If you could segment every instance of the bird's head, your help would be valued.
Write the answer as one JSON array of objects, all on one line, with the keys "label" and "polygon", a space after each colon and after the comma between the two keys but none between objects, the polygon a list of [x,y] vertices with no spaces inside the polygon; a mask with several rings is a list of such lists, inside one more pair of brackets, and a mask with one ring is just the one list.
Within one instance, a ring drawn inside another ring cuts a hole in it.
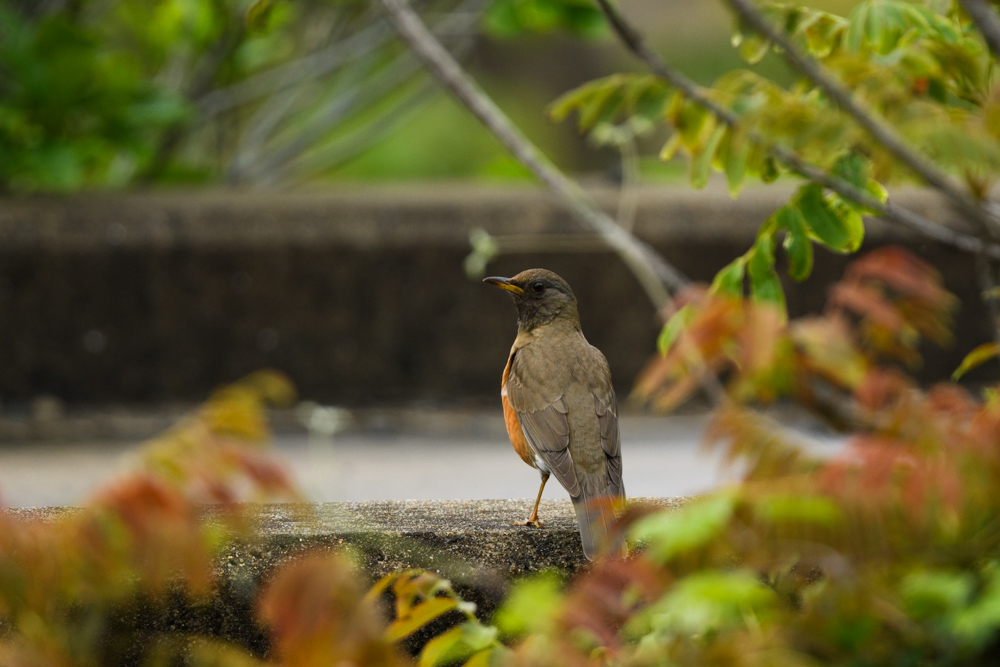
[{"label": "bird's head", "polygon": [[580,328],[576,299],[569,285],[559,275],[544,269],[528,269],[510,278],[498,277],[488,277],[483,280],[511,293],[518,313],[518,331],[529,331],[537,327],[557,321],[563,322],[576,328]]}]

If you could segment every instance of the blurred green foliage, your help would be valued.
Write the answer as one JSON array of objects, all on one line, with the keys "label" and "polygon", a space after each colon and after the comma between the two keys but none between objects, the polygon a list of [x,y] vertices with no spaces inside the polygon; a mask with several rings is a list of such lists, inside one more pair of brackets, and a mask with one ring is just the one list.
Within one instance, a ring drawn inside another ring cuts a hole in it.
[{"label": "blurred green foliage", "polygon": [[[131,49],[116,47],[109,37],[116,32],[109,26],[90,25],[67,13],[53,13],[31,21],[5,3],[0,4],[0,183],[14,190],[35,189],[68,190],[95,183],[121,184],[128,182],[138,166],[150,158],[158,132],[183,119],[189,110],[183,97],[148,80],[149,72]],[[151,37],[161,33],[149,31]]]},{"label": "blurred green foliage", "polygon": [[194,102],[209,90],[288,57],[290,45],[280,31],[296,12],[290,4],[273,8],[248,32],[243,21],[247,2],[232,0],[205,2],[166,0],[138,3],[114,3],[86,0],[33,10],[10,0],[0,0],[0,186],[14,190],[68,190],[97,185],[120,186],[134,181],[156,167],[169,145],[171,132],[180,130],[195,113]]},{"label": "blurred green foliage", "polygon": [[[378,6],[356,0],[153,0],[141,4],[85,0],[34,7],[18,0],[0,0],[0,188],[12,191],[71,191],[85,187],[118,187],[142,181],[216,180],[232,168],[228,162],[258,160],[267,164],[258,144],[261,130],[286,119],[271,107],[301,103],[287,113],[287,124],[274,129],[278,155],[302,139],[289,160],[312,145],[320,148],[338,138],[374,150],[331,169],[328,163],[307,164],[308,178],[334,174],[346,178],[484,176],[489,178],[523,178],[526,172],[504,156],[504,153],[484,130],[465,117],[465,111],[439,99],[430,104],[414,104],[407,117],[413,124],[393,136],[391,147],[352,138],[392,108],[406,102],[415,86],[390,86],[369,95],[364,86],[371,73],[390,65],[402,47],[377,29]],[[483,26],[494,37],[563,29],[577,35],[595,35],[603,22],[588,0],[496,0],[483,17]],[[309,66],[351,34],[371,33],[367,43],[359,43],[367,71],[331,68],[318,78],[306,76],[296,86],[281,81],[249,84],[259,89],[233,90],[278,66]],[[370,96],[359,106],[362,121],[348,116],[342,128],[334,121],[316,135],[315,116],[347,99]],[[455,3],[427,3],[427,9],[446,13]],[[440,132],[447,129],[452,150],[440,151]],[[246,142],[256,149],[240,152]]]},{"label": "blurred green foliage", "polygon": [[487,10],[484,19],[484,26],[489,33],[501,37],[510,37],[530,33],[547,33],[560,30],[573,34],[586,37],[602,36],[607,34],[607,27],[600,9],[591,0],[494,0]]}]

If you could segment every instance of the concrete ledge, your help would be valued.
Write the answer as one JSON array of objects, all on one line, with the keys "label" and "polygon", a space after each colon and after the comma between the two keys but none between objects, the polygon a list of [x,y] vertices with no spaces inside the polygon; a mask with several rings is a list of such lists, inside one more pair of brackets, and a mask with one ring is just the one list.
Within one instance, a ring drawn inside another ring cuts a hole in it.
[{"label": "concrete ledge", "polygon": [[[191,633],[214,636],[238,643],[263,656],[267,654],[269,640],[254,620],[254,601],[276,566],[310,549],[351,549],[360,557],[362,572],[372,582],[394,570],[415,567],[437,571],[454,583],[458,591],[488,616],[503,597],[510,578],[550,568],[571,574],[586,566],[569,500],[543,500],[539,513],[547,525],[541,529],[510,525],[527,515],[531,501],[523,499],[466,501],[403,501],[291,505],[248,505],[245,510],[256,529],[252,540],[233,543],[218,558],[220,583],[217,593],[208,600],[192,601],[176,595],[165,605],[153,605],[148,601],[138,601],[117,611],[116,631],[133,637],[134,645],[115,649],[139,656],[157,633]],[[10,515],[24,519],[51,520],[77,510],[70,508],[5,509]],[[684,498],[639,498],[631,501],[676,509],[688,501]],[[455,619],[444,618],[431,631],[439,632]],[[211,522],[212,510],[208,508],[205,517]]]},{"label": "concrete ledge", "polygon": [[[574,514],[569,499],[543,499],[538,513],[545,524],[541,529],[516,525],[531,509],[531,499],[498,500],[419,500],[247,505],[244,509],[254,529],[253,539],[233,544],[219,562],[220,572],[225,578],[243,578],[248,574],[259,581],[277,564],[305,548],[353,546],[364,556],[363,568],[375,579],[400,568],[417,567],[436,570],[450,577],[481,576],[485,573],[504,579],[550,568],[572,573],[585,565]],[[47,507],[43,508],[14,508],[2,510],[15,518],[49,521],[79,510],[72,508]],[[687,502],[688,498],[633,498],[630,503],[676,509]],[[213,509],[206,507],[206,520],[212,521]]]}]

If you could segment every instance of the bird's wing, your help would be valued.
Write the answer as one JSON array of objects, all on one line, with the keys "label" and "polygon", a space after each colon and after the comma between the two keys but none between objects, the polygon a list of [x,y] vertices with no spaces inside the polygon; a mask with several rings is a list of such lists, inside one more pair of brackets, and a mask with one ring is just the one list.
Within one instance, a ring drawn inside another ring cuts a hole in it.
[{"label": "bird's wing", "polygon": [[[609,364],[597,348],[590,347],[593,362],[587,366],[591,371],[590,382],[605,461],[602,472],[584,475],[581,484],[582,493],[579,499],[573,498],[578,520],[584,552],[591,560],[602,543],[612,553],[627,555],[623,534],[619,531],[613,534],[613,526],[615,518],[612,502],[615,497],[624,497],[620,435],[616,397],[611,380]],[[610,543],[605,543],[611,534],[615,535]]]},{"label": "bird's wing", "polygon": [[620,435],[615,395],[612,391],[609,397],[603,398],[595,393],[594,398],[601,434],[602,446],[607,461],[608,491],[611,495],[624,496],[624,491],[622,475],[622,463],[620,443]]},{"label": "bird's wing", "polygon": [[605,357],[595,348],[591,348],[596,361],[592,366],[595,370],[596,375],[592,390],[601,434],[602,447],[607,461],[608,491],[611,495],[624,496],[622,473],[621,444],[616,396],[611,382],[610,369]]},{"label": "bird's wing", "polygon": [[507,399],[516,413],[525,437],[537,455],[565,489],[574,497],[580,494],[580,485],[569,450],[569,434],[568,409],[561,392],[546,389],[546,385],[541,377],[533,375],[525,362],[525,356],[530,353],[523,349],[514,353],[506,385]]}]

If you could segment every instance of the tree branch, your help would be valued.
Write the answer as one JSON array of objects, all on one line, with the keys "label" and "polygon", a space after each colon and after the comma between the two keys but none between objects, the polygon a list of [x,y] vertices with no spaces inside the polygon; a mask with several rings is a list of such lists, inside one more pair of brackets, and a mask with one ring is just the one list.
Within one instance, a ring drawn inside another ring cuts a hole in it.
[{"label": "tree branch", "polygon": [[[818,183],[840,195],[907,227],[923,236],[974,254],[986,253],[991,258],[1000,259],[1000,245],[987,242],[975,236],[958,232],[889,202],[883,203],[868,193],[804,160],[792,151],[769,141],[758,132],[750,129],[747,136],[750,141],[765,148],[773,156],[797,174]],[[651,71],[684,93],[688,98],[711,112],[721,121],[732,126],[740,124],[740,116],[708,97],[702,88],[668,65],[660,55],[649,48],[640,33],[632,27],[608,0],[596,0],[607,18],[612,28],[624,45],[649,67]]]},{"label": "tree branch", "polygon": [[982,35],[994,57],[1000,58],[1000,19],[985,0],[958,0],[969,15]]},{"label": "tree branch", "polygon": [[[289,141],[258,160],[253,177],[257,184],[272,185],[286,177],[293,163],[318,144],[331,128],[352,113],[370,108],[394,91],[402,90],[420,68],[420,64],[408,50],[380,69],[377,54],[364,59],[359,58],[352,61],[353,69],[341,73],[341,79],[346,81],[346,92],[333,91],[329,102]],[[481,13],[476,10],[483,0],[468,0],[455,12],[449,13],[429,30],[440,43],[460,58],[471,49],[473,29]],[[462,11],[471,6],[474,11]]]},{"label": "tree branch", "polygon": [[438,42],[416,14],[401,0],[381,0],[397,31],[440,83],[450,90],[501,142],[518,160],[528,168],[562,200],[584,224],[603,238],[634,274],[657,310],[669,302],[669,294],[664,284],[677,291],[687,285],[688,280],[647,245],[620,227],[593,203],[580,187],[561,172],[511,123],[503,113]]},{"label": "tree branch", "polygon": [[843,110],[852,116],[858,124],[895,157],[914,172],[927,184],[946,194],[959,208],[962,212],[968,215],[991,237],[995,237],[997,220],[990,215],[965,191],[956,184],[951,177],[910,147],[908,143],[889,125],[883,122],[870,110],[865,108],[841,85],[831,77],[827,73],[817,61],[801,51],[796,44],[767,20],[749,0],[725,0],[730,7],[752,28],[782,50],[783,57],[815,83]]}]

